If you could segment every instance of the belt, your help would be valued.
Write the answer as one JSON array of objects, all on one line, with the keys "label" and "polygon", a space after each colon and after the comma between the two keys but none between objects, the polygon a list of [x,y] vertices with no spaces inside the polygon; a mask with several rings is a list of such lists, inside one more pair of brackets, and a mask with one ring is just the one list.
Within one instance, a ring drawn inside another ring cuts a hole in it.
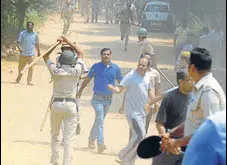
[{"label": "belt", "polygon": [[94,94],[94,96],[101,97],[107,99],[112,99],[112,96],[108,96],[96,94]]},{"label": "belt", "polygon": [[64,101],[69,102],[75,102],[76,104],[76,102],[75,98],[55,98],[54,97],[53,102],[60,102]]}]

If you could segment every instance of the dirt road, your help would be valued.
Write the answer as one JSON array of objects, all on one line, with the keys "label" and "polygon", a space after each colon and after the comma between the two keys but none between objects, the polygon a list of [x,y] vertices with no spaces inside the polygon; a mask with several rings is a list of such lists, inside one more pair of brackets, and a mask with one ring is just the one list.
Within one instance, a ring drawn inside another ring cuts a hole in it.
[{"label": "dirt road", "polygon": [[[2,142],[2,165],[48,165],[50,154],[50,129],[49,118],[42,133],[39,131],[40,125],[50,99],[52,90],[52,84],[49,84],[50,76],[48,71],[42,60],[37,64],[35,68],[33,81],[35,86],[26,86],[26,76],[23,77],[21,84],[14,84],[17,74],[17,58],[12,57],[1,62],[2,66],[1,71],[2,76],[1,85],[2,89],[1,93],[2,99],[2,103],[1,110],[2,114],[1,123],[2,132],[1,136]],[[105,142],[108,148],[104,154],[99,155],[94,151],[87,148],[88,137],[90,129],[92,125],[94,117],[94,112],[89,103],[91,96],[92,86],[89,86],[84,93],[80,101],[82,132],[75,140],[73,165],[118,165],[115,160],[120,149],[126,145],[128,140],[128,126],[124,116],[116,113],[109,113],[105,121]],[[113,49],[113,61],[119,65],[125,72],[130,68],[135,68],[139,57],[139,46],[137,43],[136,33],[137,27],[132,27],[132,35],[129,43],[128,52],[124,52],[121,48],[119,29],[119,25],[112,24],[108,25],[104,24],[104,20],[97,24],[83,24],[83,21],[77,13],[76,18],[76,23],[73,23],[69,34],[70,39],[77,42],[85,52],[85,62],[89,67],[95,62],[99,61],[99,50],[104,47],[109,47]],[[175,78],[173,70],[174,59],[172,55],[172,51],[171,36],[158,33],[153,33],[150,37],[154,45],[161,68],[167,68],[166,72],[171,80],[175,82]],[[59,15],[51,17],[42,29],[39,29],[39,35],[41,44],[42,52],[62,34],[63,22],[59,19]],[[120,103],[120,96],[115,96],[111,109],[112,112],[117,111]],[[150,164],[151,160],[137,160],[136,165]],[[154,134],[156,131],[152,125],[149,135]],[[170,88],[167,84],[163,82],[163,89]],[[56,55],[52,55],[52,59],[56,59]]]}]

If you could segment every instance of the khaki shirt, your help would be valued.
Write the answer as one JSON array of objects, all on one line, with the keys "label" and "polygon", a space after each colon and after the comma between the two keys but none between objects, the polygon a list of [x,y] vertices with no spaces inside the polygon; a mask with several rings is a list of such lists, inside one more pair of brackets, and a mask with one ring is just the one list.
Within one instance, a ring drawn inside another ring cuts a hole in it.
[{"label": "khaki shirt", "polygon": [[[149,73],[151,77],[151,83],[153,88],[155,88],[154,91],[155,91],[157,87],[157,85],[158,87],[161,82],[161,78],[159,73],[156,69],[150,68],[150,69]],[[153,103],[152,108],[154,108],[154,104]]]},{"label": "khaki shirt", "polygon": [[152,83],[155,87],[159,86],[157,85],[161,83],[161,78],[159,73],[156,69],[150,68],[150,73],[152,77]]},{"label": "khaki shirt", "polygon": [[141,44],[140,51],[140,55],[144,54],[145,53],[149,53],[153,55],[154,55],[154,51],[153,46],[149,43],[150,42],[146,39],[142,41]]},{"label": "khaki shirt", "polygon": [[209,74],[205,76],[195,84],[195,91],[193,92],[191,101],[190,101],[185,122],[184,135],[184,136],[188,136],[193,135],[200,125],[204,120],[206,118],[210,116],[216,112],[226,110],[226,98],[224,93],[220,85],[217,81],[213,76],[211,72]]},{"label": "khaki shirt", "polygon": [[53,79],[53,97],[68,98],[74,98],[76,94],[77,88],[77,83],[82,73],[82,68],[81,64],[77,64],[73,67],[67,65],[63,65],[60,67],[56,67],[58,66],[50,61],[52,60],[48,60],[47,63],[48,68]]}]

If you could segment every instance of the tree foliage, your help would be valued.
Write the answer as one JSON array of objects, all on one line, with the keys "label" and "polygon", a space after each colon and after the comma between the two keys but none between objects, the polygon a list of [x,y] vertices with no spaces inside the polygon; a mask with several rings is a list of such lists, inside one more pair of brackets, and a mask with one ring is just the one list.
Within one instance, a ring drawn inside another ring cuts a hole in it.
[{"label": "tree foliage", "polygon": [[2,44],[16,40],[16,36],[17,36],[19,31],[23,29],[24,29],[25,21],[32,21],[37,25],[43,22],[44,19],[47,14],[55,9],[56,5],[56,4],[55,0],[1,0],[1,40]]}]

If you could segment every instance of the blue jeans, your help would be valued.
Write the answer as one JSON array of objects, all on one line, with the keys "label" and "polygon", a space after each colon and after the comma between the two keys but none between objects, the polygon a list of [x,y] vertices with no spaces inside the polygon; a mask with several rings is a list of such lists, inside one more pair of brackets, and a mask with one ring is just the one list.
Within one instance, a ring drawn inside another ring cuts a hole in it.
[{"label": "blue jeans", "polygon": [[103,129],[104,123],[104,119],[108,112],[112,101],[112,97],[106,97],[95,95],[94,95],[92,99],[91,103],[95,111],[95,118],[93,126],[90,133],[89,141],[94,142],[97,138],[97,145],[104,144]]}]

